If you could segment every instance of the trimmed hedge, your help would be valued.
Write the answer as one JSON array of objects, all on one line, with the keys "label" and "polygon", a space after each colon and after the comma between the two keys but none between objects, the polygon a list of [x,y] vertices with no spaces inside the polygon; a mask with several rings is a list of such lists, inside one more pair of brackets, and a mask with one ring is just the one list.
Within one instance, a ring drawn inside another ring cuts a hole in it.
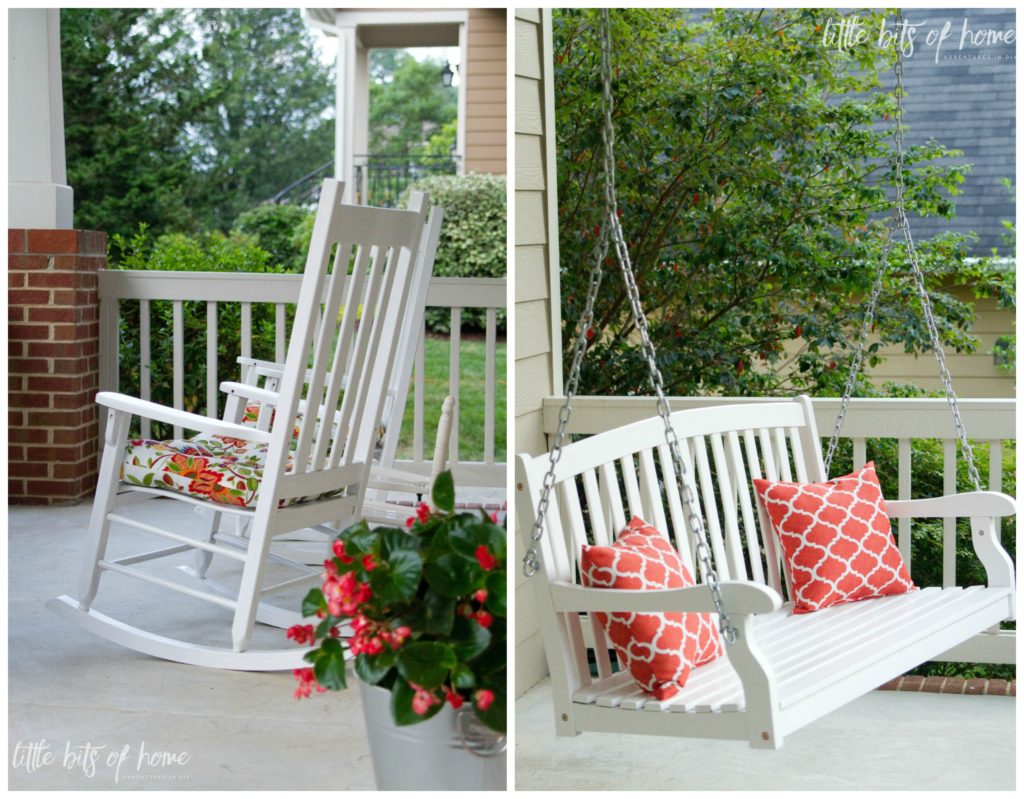
[{"label": "trimmed hedge", "polygon": [[[463,176],[436,175],[424,178],[412,184],[402,196],[398,206],[404,207],[412,190],[429,192],[430,200],[444,209],[444,219],[433,274],[439,277],[505,277],[507,252],[506,231],[507,227],[506,176],[471,173]],[[450,316],[446,309],[427,309],[427,328],[435,332],[449,332]],[[485,329],[486,313],[483,309],[463,310],[463,329]],[[498,332],[505,332],[506,311],[499,310],[497,316]]]}]

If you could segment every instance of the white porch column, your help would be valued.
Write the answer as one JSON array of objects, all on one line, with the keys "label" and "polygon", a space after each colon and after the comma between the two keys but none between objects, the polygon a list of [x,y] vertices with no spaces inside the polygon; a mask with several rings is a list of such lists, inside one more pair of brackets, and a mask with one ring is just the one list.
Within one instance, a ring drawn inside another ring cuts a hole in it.
[{"label": "white porch column", "polygon": [[337,114],[336,123],[335,173],[337,177],[345,182],[343,201],[352,203],[354,195],[355,171],[354,167],[356,119],[357,115],[357,57],[357,39],[355,27],[339,27],[337,31],[339,46],[337,55],[336,94]]},{"label": "white porch column", "polygon": [[72,189],[67,185],[65,155],[58,9],[10,9],[9,14],[9,55],[8,130],[9,200],[8,227],[32,229],[68,229],[72,227]]}]

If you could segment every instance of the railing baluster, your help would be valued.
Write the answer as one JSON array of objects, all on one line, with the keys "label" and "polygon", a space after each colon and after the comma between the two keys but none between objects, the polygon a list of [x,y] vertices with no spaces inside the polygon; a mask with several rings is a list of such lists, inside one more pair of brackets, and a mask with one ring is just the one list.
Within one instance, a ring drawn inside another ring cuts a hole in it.
[{"label": "railing baluster", "polygon": [[[911,499],[912,479],[912,451],[910,439],[901,437],[898,441],[898,499],[907,500]],[[909,572],[912,573],[911,558],[912,527],[910,518],[899,518],[898,523],[898,548]]]},{"label": "railing baluster", "polygon": [[[173,407],[180,410],[184,409],[183,389],[184,377],[183,313],[183,300],[173,300],[173,326],[172,330],[173,348]],[[182,435],[182,428],[176,424],[173,428],[173,437],[178,440]]]},{"label": "railing baluster", "polygon": [[459,390],[460,376],[460,365],[459,361],[461,334],[461,308],[452,306],[451,311],[450,336],[450,368],[449,393],[455,400],[452,420],[452,434],[450,450],[450,460],[453,464],[459,461],[459,430],[460,408]]},{"label": "railing baluster", "polygon": [[485,378],[485,407],[484,430],[484,461],[489,464],[494,462],[496,400],[495,394],[496,362],[496,308],[488,308],[486,314]]},{"label": "railing baluster", "polygon": [[[150,305],[149,300],[143,299],[140,303],[140,391],[141,399],[149,401],[152,397],[151,392],[151,328]],[[152,438],[152,425],[151,420],[145,417],[140,417],[140,431],[142,438]]]},{"label": "railing baluster", "polygon": [[218,319],[216,302],[207,302],[206,306],[207,312],[207,361],[206,365],[207,393],[206,413],[208,417],[219,418],[218,409]]},{"label": "railing baluster", "polygon": [[[950,587],[956,585],[956,518],[951,518],[943,519],[943,540],[942,581],[943,587]],[[956,440],[943,440],[943,494],[947,496],[956,493],[956,476],[957,444]]]},{"label": "railing baluster", "polygon": [[425,343],[426,337],[425,333],[420,338],[416,353],[414,365],[414,411],[413,444],[413,462],[420,462],[424,461],[424,400],[425,382],[424,378],[425,362]]},{"label": "railing baluster", "polygon": [[[990,446],[989,461],[989,490],[998,492],[1002,492],[1002,460],[1003,452],[1001,440],[993,440],[989,442]],[[995,534],[997,542],[1001,540],[1001,532],[1000,525],[995,525]]]},{"label": "railing baluster", "polygon": [[241,356],[247,358],[252,358],[252,302],[241,302],[241,343],[240,341]]},{"label": "railing baluster", "polygon": [[286,355],[286,323],[285,306],[282,302],[275,305],[275,358],[277,362],[284,362]]},{"label": "railing baluster", "polygon": [[853,469],[856,470],[863,466],[867,462],[866,449],[866,439],[862,438],[853,438]]}]

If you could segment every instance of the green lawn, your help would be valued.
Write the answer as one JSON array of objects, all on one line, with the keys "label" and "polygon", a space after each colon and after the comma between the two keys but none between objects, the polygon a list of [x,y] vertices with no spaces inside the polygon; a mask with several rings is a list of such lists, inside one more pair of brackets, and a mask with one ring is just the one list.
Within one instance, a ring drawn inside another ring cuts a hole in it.
[{"label": "green lawn", "polygon": [[[483,461],[484,447],[485,388],[485,341],[461,339],[459,357],[460,374],[459,415],[459,461]],[[432,458],[436,426],[443,399],[449,392],[449,341],[447,337],[428,336],[425,342],[424,361],[424,456],[428,461]],[[500,340],[496,345],[495,416],[495,461],[506,460],[506,344]],[[398,459],[412,458],[413,416],[413,390],[411,386],[404,417],[397,455]]]}]

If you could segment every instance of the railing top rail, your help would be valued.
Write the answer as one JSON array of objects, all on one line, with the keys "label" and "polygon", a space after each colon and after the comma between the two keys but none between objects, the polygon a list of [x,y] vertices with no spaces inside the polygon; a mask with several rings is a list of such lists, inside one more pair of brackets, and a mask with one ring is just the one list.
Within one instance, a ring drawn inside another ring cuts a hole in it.
[{"label": "railing top rail", "polygon": [[[858,398],[852,400],[843,433],[845,438],[912,438],[957,439],[946,399],[942,398]],[[656,412],[653,397],[579,396],[573,400],[573,415],[566,432],[574,434],[593,434],[649,417]],[[1015,439],[1015,423],[1016,403],[1014,399],[960,398],[959,403],[969,437],[982,440]],[[777,402],[785,398],[755,397],[669,397],[668,401],[672,410],[731,404]],[[819,430],[830,430],[841,402],[840,398],[812,398]],[[559,409],[564,401],[563,397],[548,397],[543,400],[543,427],[545,434],[551,435],[557,430]]]},{"label": "railing top rail", "polygon": [[[297,300],[302,276],[294,274],[190,272],[131,270],[99,270],[99,300],[169,300],[226,302],[293,303]],[[431,307],[506,308],[506,278],[433,277],[429,285],[427,303]]]}]

